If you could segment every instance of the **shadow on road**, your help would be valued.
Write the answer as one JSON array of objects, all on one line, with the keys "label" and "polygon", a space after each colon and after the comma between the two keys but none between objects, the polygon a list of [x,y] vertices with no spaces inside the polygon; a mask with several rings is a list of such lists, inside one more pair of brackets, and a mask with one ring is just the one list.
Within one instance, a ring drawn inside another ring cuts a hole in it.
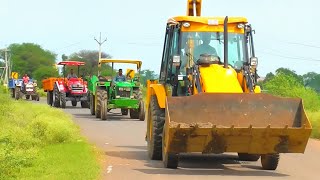
[{"label": "shadow on road", "polygon": [[141,161],[145,163],[145,168],[139,168],[133,169],[146,174],[150,174],[185,175],[210,175],[233,176],[263,176],[278,177],[282,177],[289,176],[286,174],[278,173],[275,171],[270,171],[262,170],[260,166],[251,164],[251,162],[240,162],[237,155],[232,155],[226,154],[218,155],[184,154],[180,155],[179,165],[178,169],[167,169],[163,167],[162,161],[154,161],[149,159],[147,151],[145,146],[118,146],[116,147],[129,149],[126,151],[108,151],[104,153],[108,156],[120,158],[125,159],[136,160]]}]

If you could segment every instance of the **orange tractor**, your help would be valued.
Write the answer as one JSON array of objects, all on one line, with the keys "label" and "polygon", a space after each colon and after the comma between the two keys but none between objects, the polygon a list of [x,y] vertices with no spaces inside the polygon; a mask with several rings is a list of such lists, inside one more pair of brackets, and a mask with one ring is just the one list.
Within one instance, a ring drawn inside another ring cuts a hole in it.
[{"label": "orange tractor", "polygon": [[[79,75],[79,67],[85,65],[85,63],[84,62],[72,61],[63,61],[56,64],[59,65],[63,65],[63,78],[49,77],[51,78],[44,79],[42,82],[44,91],[47,92],[47,104],[51,106],[65,108],[66,106],[66,102],[71,100],[72,106],[76,106],[79,101],[81,102],[81,107],[84,108],[88,108],[87,97],[87,82],[82,79]],[[74,75],[71,77],[66,77],[65,73],[66,69],[65,66],[77,66],[78,68],[78,75]]]}]

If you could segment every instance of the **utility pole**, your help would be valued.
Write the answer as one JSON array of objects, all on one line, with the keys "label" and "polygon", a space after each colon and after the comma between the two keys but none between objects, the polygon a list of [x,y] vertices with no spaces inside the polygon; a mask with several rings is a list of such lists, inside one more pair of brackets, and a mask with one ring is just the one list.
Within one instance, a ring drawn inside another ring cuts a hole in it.
[{"label": "utility pole", "polygon": [[9,50],[6,48],[1,50],[4,51],[5,54],[4,55],[5,67],[3,67],[4,71],[4,75],[3,82],[6,87],[8,85],[9,75],[10,71],[9,73],[10,69],[9,71],[9,63],[10,65],[8,55]]},{"label": "utility pole", "polygon": [[99,42],[95,37],[94,39],[99,45],[99,62],[101,58],[101,47],[103,43],[107,41],[107,39],[106,37],[104,41],[101,41],[101,33],[100,31],[100,35]]}]

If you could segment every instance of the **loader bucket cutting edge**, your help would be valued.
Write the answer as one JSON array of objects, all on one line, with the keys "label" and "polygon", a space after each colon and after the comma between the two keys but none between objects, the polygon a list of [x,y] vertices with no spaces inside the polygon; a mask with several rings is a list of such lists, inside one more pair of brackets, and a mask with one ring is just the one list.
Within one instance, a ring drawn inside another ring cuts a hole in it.
[{"label": "loader bucket cutting edge", "polygon": [[181,153],[190,152],[215,153],[232,152],[256,154],[281,153],[304,153],[312,128],[303,108],[302,100],[297,98],[283,98],[265,94],[230,94],[203,93],[192,96],[178,97],[167,97],[166,106],[165,140],[167,152]]}]

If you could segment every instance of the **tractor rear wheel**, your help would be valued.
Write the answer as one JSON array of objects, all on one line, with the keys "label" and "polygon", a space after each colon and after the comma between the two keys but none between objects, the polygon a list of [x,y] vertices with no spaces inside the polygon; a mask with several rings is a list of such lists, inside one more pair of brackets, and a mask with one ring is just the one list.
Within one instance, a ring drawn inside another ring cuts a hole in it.
[{"label": "tractor rear wheel", "polygon": [[64,108],[62,109],[66,108],[66,93],[63,92],[61,93],[60,94],[61,108]]},{"label": "tractor rear wheel", "polygon": [[150,159],[155,160],[161,160],[162,158],[162,137],[163,129],[165,121],[165,113],[164,109],[161,109],[158,104],[157,98],[155,95],[151,96],[151,100],[148,113],[148,132],[147,136],[148,148],[148,154]]},{"label": "tractor rear wheel", "polygon": [[71,101],[73,107],[77,106],[77,101]]},{"label": "tractor rear wheel", "polygon": [[239,160],[242,161],[257,161],[260,157],[260,155],[253,154],[243,153],[238,153]]},{"label": "tractor rear wheel", "polygon": [[15,88],[15,98],[16,100],[20,99],[20,89],[19,88]]},{"label": "tractor rear wheel", "polygon": [[55,84],[53,92],[53,103],[54,107],[60,107],[60,93],[56,84]]},{"label": "tractor rear wheel", "polygon": [[108,95],[107,91],[101,91],[100,95],[101,101],[101,119],[103,120],[107,120],[107,115],[108,99]]},{"label": "tractor rear wheel", "polygon": [[11,97],[14,98],[15,98],[15,89],[13,87],[11,90]]},{"label": "tractor rear wheel", "polygon": [[122,116],[123,115],[128,115],[128,109],[121,109]]},{"label": "tractor rear wheel", "polygon": [[47,104],[51,106],[52,106],[53,100],[53,95],[52,91],[47,91]]},{"label": "tractor rear wheel", "polygon": [[101,116],[101,99],[100,95],[101,97],[100,93],[101,94],[100,90],[97,90],[96,95],[96,105],[95,114],[96,118],[100,118]]},{"label": "tractor rear wheel", "polygon": [[275,170],[277,167],[279,162],[280,156],[279,154],[264,154],[266,155],[261,155],[261,160],[262,168],[265,170]]},{"label": "tractor rear wheel", "polygon": [[90,94],[90,111],[91,115],[95,115],[95,97],[91,92]]}]

